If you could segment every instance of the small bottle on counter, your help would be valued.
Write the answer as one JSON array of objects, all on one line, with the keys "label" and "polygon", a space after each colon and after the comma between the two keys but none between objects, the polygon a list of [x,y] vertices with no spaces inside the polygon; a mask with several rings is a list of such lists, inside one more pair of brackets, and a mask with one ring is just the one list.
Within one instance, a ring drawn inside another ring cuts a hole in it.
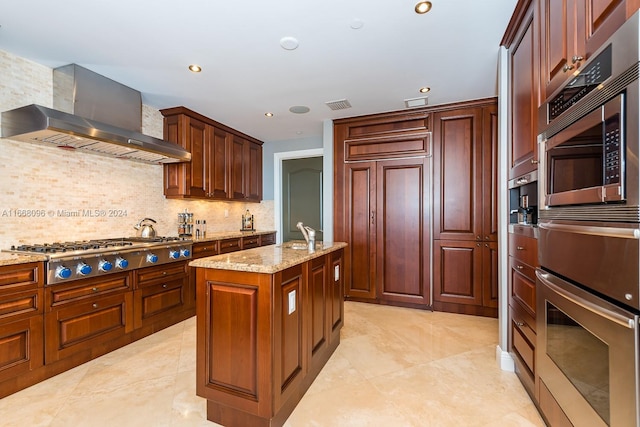
[{"label": "small bottle on counter", "polygon": [[195,227],[195,235],[196,239],[199,239],[201,236],[201,224],[200,220],[196,220]]},{"label": "small bottle on counter", "polygon": [[206,236],[206,220],[202,220],[201,225],[201,237],[205,238]]}]

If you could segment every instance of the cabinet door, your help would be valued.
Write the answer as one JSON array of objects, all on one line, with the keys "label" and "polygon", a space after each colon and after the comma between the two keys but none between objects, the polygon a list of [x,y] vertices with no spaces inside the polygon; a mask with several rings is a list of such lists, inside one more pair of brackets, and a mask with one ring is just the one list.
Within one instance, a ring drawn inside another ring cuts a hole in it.
[{"label": "cabinet door", "polygon": [[509,67],[511,71],[511,83],[510,103],[512,110],[509,155],[510,168],[509,177],[511,179],[530,172],[537,168],[538,153],[537,138],[537,110],[539,103],[539,65],[538,43],[535,37],[537,33],[535,15],[536,2],[534,0],[529,8],[514,42],[509,48]]},{"label": "cabinet door", "polygon": [[498,119],[497,104],[483,108],[483,133],[482,164],[481,168],[483,172],[482,207],[482,240],[487,241],[496,242],[498,238],[498,139]]},{"label": "cabinet door", "polygon": [[232,138],[231,151],[231,165],[230,163],[231,171],[231,197],[234,199],[245,199],[246,197],[245,189],[246,185],[245,166],[245,149],[247,149],[248,141],[238,136],[234,135]]},{"label": "cabinet door", "polygon": [[438,113],[434,114],[434,239],[453,240],[482,240],[482,209],[483,199],[482,140],[482,108],[469,108]]},{"label": "cabinet door", "polygon": [[227,166],[229,154],[229,134],[221,129],[209,126],[211,145],[210,144],[211,153],[209,157],[209,192],[212,197],[222,199],[226,199],[230,197],[230,178]]},{"label": "cabinet door", "polygon": [[307,305],[305,312],[307,313],[306,326],[306,333],[308,337],[308,346],[306,354],[308,355],[310,365],[316,363],[315,360],[320,359],[324,356],[324,352],[328,350],[330,334],[328,314],[329,294],[328,268],[327,257],[324,256],[313,259],[308,263],[309,269],[309,274],[305,291],[307,299],[305,302]]},{"label": "cabinet door", "polygon": [[499,274],[498,269],[498,246],[497,242],[483,242],[482,257],[482,267],[483,271],[482,288],[483,306],[487,307],[498,308],[498,278]]},{"label": "cabinet door", "polygon": [[0,382],[23,375],[27,374],[31,371],[43,365],[43,319],[42,315],[33,315],[29,317],[14,321],[0,321]]},{"label": "cabinet door", "polygon": [[258,202],[262,199],[262,147],[258,144],[252,142],[248,142],[245,159],[245,172],[246,178],[245,180],[246,184],[245,193],[249,201]]},{"label": "cabinet door", "polygon": [[577,26],[577,3],[585,0],[540,0],[540,15],[542,19],[541,43],[542,49],[541,55],[543,94],[542,98],[545,99],[561,86],[564,81],[571,77],[574,69],[578,67],[584,52],[584,36],[580,39]]},{"label": "cabinet door", "polygon": [[430,201],[428,197],[430,181],[429,160],[425,158],[410,159],[382,161],[377,163],[376,198],[377,203],[375,219],[376,225],[376,262],[377,294],[380,301],[401,302],[409,304],[429,305],[430,256],[429,221]]},{"label": "cabinet door", "polygon": [[482,243],[470,241],[453,241],[435,240],[434,245],[434,301],[479,306],[483,304],[482,287],[483,275],[482,260]]},{"label": "cabinet door", "polygon": [[209,180],[208,171],[208,165],[209,161],[208,156],[210,152],[209,141],[207,137],[206,124],[193,118],[188,118],[187,123],[186,130],[191,152],[192,158],[189,164],[190,172],[187,176],[188,190],[188,194],[193,197],[208,197]]},{"label": "cabinet door", "polygon": [[376,229],[375,225],[376,189],[376,166],[375,162],[349,164],[345,164],[345,212],[346,233],[344,237],[349,243],[346,259],[345,272],[349,276],[346,282],[345,294],[350,297],[366,299],[376,299],[376,272],[375,268],[376,252]]},{"label": "cabinet door", "polygon": [[584,57],[589,58],[593,52],[603,45],[606,41],[638,8],[638,2],[627,0],[583,0],[578,2],[578,10],[577,14],[579,23],[584,23],[585,27],[577,29],[584,38]]}]

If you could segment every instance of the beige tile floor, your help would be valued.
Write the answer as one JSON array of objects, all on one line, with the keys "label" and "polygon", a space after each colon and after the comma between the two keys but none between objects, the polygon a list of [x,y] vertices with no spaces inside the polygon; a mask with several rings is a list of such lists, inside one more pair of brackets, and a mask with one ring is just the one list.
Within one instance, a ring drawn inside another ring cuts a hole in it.
[{"label": "beige tile floor", "polygon": [[[316,426],[414,426],[418,427],[441,426],[545,426],[514,373],[500,371],[495,360],[498,324],[495,319],[346,302],[341,344],[287,421],[285,427]],[[195,396],[195,317],[17,393],[0,400],[0,426],[52,426],[126,427],[131,426],[217,426],[206,420],[205,400]]]}]

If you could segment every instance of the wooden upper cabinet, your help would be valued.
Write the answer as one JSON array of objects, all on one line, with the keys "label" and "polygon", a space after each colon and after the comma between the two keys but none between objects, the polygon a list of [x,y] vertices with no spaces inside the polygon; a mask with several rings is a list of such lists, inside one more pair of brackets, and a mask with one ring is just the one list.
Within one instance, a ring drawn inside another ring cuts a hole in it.
[{"label": "wooden upper cabinet", "polygon": [[582,56],[588,59],[594,51],[601,47],[612,34],[630,17],[640,8],[640,0],[577,0],[578,35],[583,38],[584,49]]},{"label": "wooden upper cabinet", "polygon": [[482,214],[483,196],[483,185],[482,108],[468,108],[434,113],[434,239],[459,240],[482,240],[484,235]]},{"label": "wooden upper cabinet", "polygon": [[248,136],[183,107],[176,107],[160,111],[164,116],[164,139],[177,143],[192,153],[192,160],[189,162],[164,165],[164,190],[166,198],[190,198],[260,202],[262,195],[262,142]]},{"label": "wooden upper cabinet", "polygon": [[244,138],[234,135],[232,139],[231,150],[231,198],[237,200],[254,201],[259,202],[262,197],[262,147]]},{"label": "wooden upper cabinet", "polygon": [[539,66],[540,58],[537,11],[538,4],[536,0],[529,2],[523,2],[519,3],[501,44],[508,48],[510,75],[510,87],[509,102],[511,106],[510,126],[509,165],[509,178],[512,179],[537,169],[538,156],[537,133],[537,111],[541,101],[539,88],[540,84]]},{"label": "wooden upper cabinet", "polygon": [[577,13],[579,0],[540,0],[540,16],[543,21],[541,34],[542,58],[542,74],[544,90],[544,99],[558,89],[562,83],[570,77],[575,69],[584,60],[584,37],[578,37],[578,25],[583,26],[584,24],[578,20]]}]

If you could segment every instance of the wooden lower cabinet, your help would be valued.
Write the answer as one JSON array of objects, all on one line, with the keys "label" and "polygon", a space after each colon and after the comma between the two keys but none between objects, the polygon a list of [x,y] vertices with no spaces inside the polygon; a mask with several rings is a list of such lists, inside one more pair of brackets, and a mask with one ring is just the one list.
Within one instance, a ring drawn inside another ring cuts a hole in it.
[{"label": "wooden lower cabinet", "polygon": [[67,284],[53,285],[47,288],[45,294],[45,313],[44,317],[45,337],[45,363],[51,363],[83,352],[85,361],[123,345],[117,340],[134,330],[134,314],[131,278],[128,272],[109,275],[104,278],[80,280]]},{"label": "wooden lower cabinet", "polygon": [[43,366],[43,298],[43,263],[34,262],[8,266],[0,266],[0,398],[10,394],[17,384],[30,377],[32,373]]},{"label": "wooden lower cabinet", "polygon": [[187,261],[174,263],[134,270],[134,328],[156,325],[162,327],[166,324],[172,324],[192,316],[195,309],[195,299],[190,288]]},{"label": "wooden lower cabinet", "polygon": [[517,233],[509,233],[509,268],[508,273],[509,307],[508,333],[509,349],[515,364],[515,371],[528,393],[537,401],[536,370],[536,289],[535,268],[537,264],[537,238]]},{"label": "wooden lower cabinet", "polygon": [[271,274],[196,268],[197,284],[197,334],[196,391],[198,395],[207,399],[207,419],[226,426],[282,426],[297,404],[338,345],[343,318],[342,276],[343,250],[339,250]]},{"label": "wooden lower cabinet", "polygon": [[498,297],[498,259],[497,242],[454,241],[440,240],[435,240],[433,265],[434,277],[434,310],[493,317],[497,317]]}]

